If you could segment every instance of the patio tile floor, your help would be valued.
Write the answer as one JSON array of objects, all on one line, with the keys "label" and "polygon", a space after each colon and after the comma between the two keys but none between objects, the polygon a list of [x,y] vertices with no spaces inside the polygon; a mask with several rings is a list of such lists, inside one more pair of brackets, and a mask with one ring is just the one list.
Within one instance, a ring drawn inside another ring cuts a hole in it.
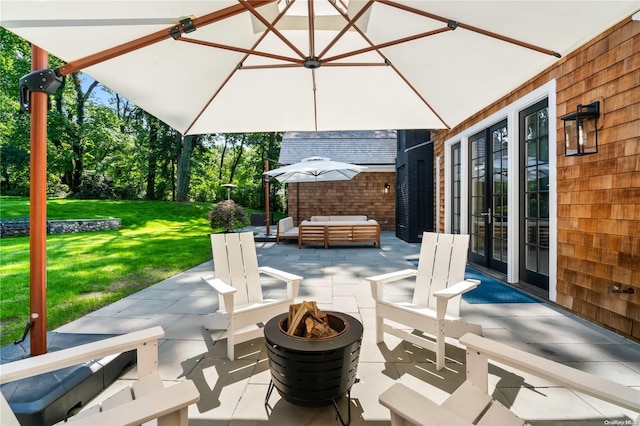
[{"label": "patio tile floor", "polygon": [[[55,331],[70,333],[123,333],[158,325],[164,328],[165,336],[159,347],[159,368],[162,379],[168,384],[188,378],[194,380],[201,393],[201,401],[189,409],[190,426],[235,426],[275,424],[280,426],[323,425],[339,425],[332,406],[316,408],[298,407],[283,400],[274,391],[266,407],[264,402],[270,378],[264,340],[256,339],[236,346],[237,361],[226,360],[226,340],[216,340],[221,333],[206,331],[202,326],[204,316],[217,309],[217,296],[199,277],[212,273],[213,265],[211,261],[168,279],[66,325]],[[327,249],[305,245],[301,250],[294,242],[256,242],[260,263],[304,276],[298,300],[316,300],[322,309],[346,312],[361,320],[365,329],[358,369],[359,382],[351,388],[351,425],[389,425],[389,412],[378,403],[378,395],[398,380],[440,403],[465,380],[464,351],[454,340],[447,348],[447,361],[445,370],[436,371],[433,353],[386,334],[384,344],[374,344],[374,306],[365,277],[395,270],[415,267],[406,259],[416,259],[420,245],[406,243],[389,232],[382,232],[382,248],[344,246]],[[462,301],[462,314],[471,320],[483,324],[485,336],[630,386],[640,388],[640,345],[581,319],[549,303],[471,305]],[[603,425],[606,420],[635,419],[638,415],[562,388],[550,387],[548,382],[502,366],[493,366],[490,374],[490,391],[502,402],[533,425]],[[98,397],[89,407],[135,378],[135,367]],[[281,284],[272,281],[266,291],[272,296],[285,290]],[[409,295],[408,289],[399,287],[392,296],[402,299]],[[347,403],[344,399],[338,404],[345,413]]]}]

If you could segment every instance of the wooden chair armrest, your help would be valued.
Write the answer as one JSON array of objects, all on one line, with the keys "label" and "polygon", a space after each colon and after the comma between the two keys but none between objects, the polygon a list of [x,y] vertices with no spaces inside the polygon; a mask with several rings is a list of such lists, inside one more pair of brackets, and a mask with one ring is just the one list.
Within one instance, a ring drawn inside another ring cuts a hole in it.
[{"label": "wooden chair armrest", "polygon": [[379,402],[384,406],[390,409],[392,414],[392,420],[396,416],[415,425],[427,425],[472,426],[472,424],[460,418],[456,414],[437,404],[428,398],[400,383],[396,383],[380,395]]},{"label": "wooden chair armrest", "polygon": [[434,292],[433,291],[433,295],[439,298],[451,299],[475,288],[480,284],[480,280],[467,279],[445,289]]},{"label": "wooden chair armrest", "polygon": [[375,276],[365,278],[370,282],[373,283],[382,283],[382,284],[391,282],[417,276],[417,269],[404,269],[406,270],[395,271],[390,273],[382,274]]},{"label": "wooden chair armrest", "polygon": [[200,400],[200,395],[194,383],[190,379],[174,385],[159,389],[134,400],[116,406],[107,410],[75,419],[71,418],[64,424],[68,425],[107,426],[116,425],[138,425],[176,412]]},{"label": "wooden chair armrest", "polygon": [[212,276],[202,277],[202,280],[208,284],[212,287],[221,295],[233,294],[233,293],[237,292],[237,289],[225,283],[221,280]]},{"label": "wooden chair armrest", "polygon": [[292,281],[302,281],[303,277],[293,274],[280,270],[267,266],[262,266],[258,268],[258,272],[264,273],[274,278],[289,282]]},{"label": "wooden chair armrest", "polygon": [[151,342],[156,342],[165,335],[161,326],[133,332],[118,336],[108,338],[98,341],[44,354],[39,356],[27,358],[2,365],[0,372],[0,383],[5,383],[79,364],[115,354],[137,349],[139,362],[141,350]]}]

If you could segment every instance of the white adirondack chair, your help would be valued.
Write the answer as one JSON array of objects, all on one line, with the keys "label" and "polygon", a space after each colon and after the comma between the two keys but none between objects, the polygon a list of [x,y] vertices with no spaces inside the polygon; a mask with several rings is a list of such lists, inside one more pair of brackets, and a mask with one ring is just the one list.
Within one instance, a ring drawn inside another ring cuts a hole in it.
[{"label": "white adirondack chair", "polygon": [[[464,321],[459,315],[460,300],[463,293],[476,288],[480,281],[464,278],[469,240],[469,235],[438,234],[425,232],[422,239],[418,269],[408,269],[367,278],[370,282],[372,294],[376,305],[376,343],[382,342],[384,331],[424,348],[432,350],[436,353],[436,368],[441,371],[445,363],[445,337],[458,338],[468,332],[479,334],[483,333],[480,325]],[[393,282],[408,279],[415,280],[415,285],[412,302],[392,302],[384,299],[384,286]],[[387,323],[385,319],[406,326],[414,330],[395,327]],[[435,341],[413,333],[415,329],[434,337]]]},{"label": "white adirondack chair", "polygon": [[[137,350],[137,369],[138,379],[133,385],[122,390],[103,402],[70,418],[65,424],[94,426],[107,425],[138,425],[156,419],[158,426],[187,426],[188,422],[187,413],[189,405],[199,401],[200,395],[195,385],[190,379],[171,386],[164,387],[157,371],[158,363],[157,340],[165,335],[161,327],[155,327],[114,337],[5,364],[0,369],[0,384],[6,383],[71,366],[131,350]],[[5,426],[19,426],[20,424],[3,395],[0,393],[0,425]]]},{"label": "white adirondack chair", "polygon": [[[266,266],[259,267],[257,259],[253,234],[249,232],[241,233],[211,234],[211,238],[215,275],[201,278],[219,293],[219,309],[208,317],[203,327],[209,330],[226,330],[228,359],[234,360],[234,345],[263,335],[262,325],[277,315],[288,311],[290,305],[297,296],[302,277]],[[260,272],[283,281],[287,284],[286,297],[279,299],[264,299],[260,276]]]},{"label": "white adirondack chair", "polygon": [[[630,410],[640,414],[640,390],[543,358],[498,342],[472,334],[466,334],[459,341],[466,346],[466,360],[467,380],[440,405],[400,383],[396,383],[380,395],[379,402],[391,410],[391,426],[425,425],[434,426],[442,425],[511,426],[524,426],[526,422],[488,394],[489,360],[544,379],[550,382]],[[640,416],[635,419],[619,420],[617,424],[639,424]]]}]

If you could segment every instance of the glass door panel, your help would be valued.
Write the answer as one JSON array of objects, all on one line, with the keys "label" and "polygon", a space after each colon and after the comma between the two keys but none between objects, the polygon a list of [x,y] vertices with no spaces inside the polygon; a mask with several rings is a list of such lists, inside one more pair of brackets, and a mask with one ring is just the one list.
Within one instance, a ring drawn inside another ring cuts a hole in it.
[{"label": "glass door panel", "polygon": [[548,291],[549,273],[549,134],[548,101],[544,100],[522,112],[520,116],[521,140],[524,145],[523,151],[521,180],[524,186],[521,192],[521,208],[523,213],[520,225],[520,250],[524,255],[519,262],[521,279]]},{"label": "glass door panel", "polygon": [[474,262],[506,273],[506,263],[508,259],[507,242],[508,221],[507,217],[508,209],[507,197],[508,161],[507,151],[508,145],[507,121],[506,120],[469,138],[471,159],[470,188],[470,226],[471,246],[469,258]]},{"label": "glass door panel", "polygon": [[482,264],[486,264],[486,233],[487,219],[485,214],[487,206],[486,193],[486,183],[485,174],[487,160],[486,157],[486,132],[482,132],[469,138],[470,150],[470,163],[471,167],[470,176],[470,227],[470,252],[469,257],[471,261]]}]

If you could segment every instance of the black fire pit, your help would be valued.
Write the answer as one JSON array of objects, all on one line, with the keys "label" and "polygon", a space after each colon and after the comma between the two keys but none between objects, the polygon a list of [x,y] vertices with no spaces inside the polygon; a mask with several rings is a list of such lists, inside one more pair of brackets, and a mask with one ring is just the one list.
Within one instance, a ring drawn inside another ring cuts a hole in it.
[{"label": "black fire pit", "polygon": [[[344,396],[349,397],[351,387],[355,382],[363,330],[362,324],[351,315],[328,311],[327,314],[330,327],[339,333],[333,337],[310,339],[287,335],[286,331],[288,327],[288,313],[281,314],[268,321],[264,328],[264,332],[271,374],[271,381],[265,402],[266,405],[274,387],[282,398],[294,404],[304,406],[320,406],[333,404],[343,424],[349,424],[343,421],[338,409],[336,402]],[[350,403],[349,405],[349,422],[350,420]]]}]

